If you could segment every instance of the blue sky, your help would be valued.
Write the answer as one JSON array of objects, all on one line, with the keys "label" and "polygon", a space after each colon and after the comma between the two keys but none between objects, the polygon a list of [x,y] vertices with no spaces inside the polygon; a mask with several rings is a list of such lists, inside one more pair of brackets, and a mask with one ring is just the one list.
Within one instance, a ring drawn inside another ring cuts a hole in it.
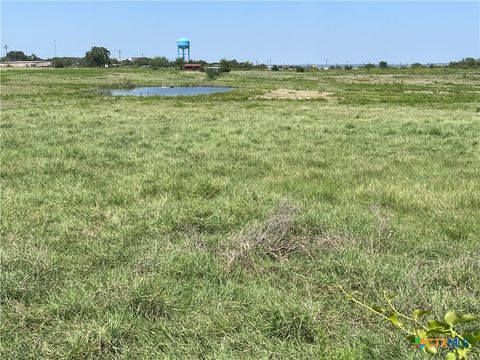
[{"label": "blue sky", "polygon": [[9,50],[22,50],[43,57],[53,57],[55,39],[58,56],[83,56],[92,45],[104,46],[111,50],[112,56],[118,57],[118,50],[122,50],[122,57],[145,56],[165,56],[171,59],[176,58],[176,38],[190,37],[192,58],[214,61],[223,57],[262,62],[269,60],[273,63],[326,63],[362,63],[386,60],[391,63],[444,62],[469,56],[480,57],[480,2],[393,2],[389,1],[321,2],[116,2],[15,2],[1,1],[1,47],[7,44]]}]

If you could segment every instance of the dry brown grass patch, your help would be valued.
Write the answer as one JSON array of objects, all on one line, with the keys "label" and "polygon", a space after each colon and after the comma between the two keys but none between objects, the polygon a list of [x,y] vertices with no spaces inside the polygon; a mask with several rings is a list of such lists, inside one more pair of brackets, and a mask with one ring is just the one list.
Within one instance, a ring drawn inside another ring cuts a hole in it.
[{"label": "dry brown grass patch", "polygon": [[259,255],[267,255],[276,258],[281,258],[303,246],[301,241],[296,241],[290,236],[293,225],[293,221],[298,209],[287,201],[283,200],[278,205],[270,214],[264,222],[245,232],[233,236],[230,240],[231,246],[226,250],[227,266],[228,270],[235,264],[243,262],[254,254]]},{"label": "dry brown grass patch", "polygon": [[286,200],[282,200],[263,222],[230,237],[223,251],[223,255],[226,260],[226,269],[229,270],[236,265],[243,264],[241,265],[251,264],[255,256],[265,256],[281,260],[286,260],[291,254],[300,253],[311,257],[313,251],[317,251],[320,249],[338,249],[355,244],[357,239],[331,235],[311,235],[294,227],[294,221],[295,217],[298,213],[298,208]]},{"label": "dry brown grass patch", "polygon": [[312,99],[321,99],[332,100],[332,94],[328,92],[312,90],[301,90],[281,89],[277,89],[264,94],[260,96],[256,97],[256,99],[266,99],[270,100],[275,99],[293,99],[297,100]]}]

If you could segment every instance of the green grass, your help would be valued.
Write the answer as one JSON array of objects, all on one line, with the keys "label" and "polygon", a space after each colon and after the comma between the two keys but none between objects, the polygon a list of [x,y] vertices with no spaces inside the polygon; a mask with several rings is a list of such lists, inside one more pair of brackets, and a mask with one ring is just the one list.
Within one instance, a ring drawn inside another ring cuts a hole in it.
[{"label": "green grass", "polygon": [[[235,358],[416,359],[421,357],[394,328],[346,300],[336,287],[338,283],[370,304],[381,302],[383,290],[396,291],[395,306],[407,313],[423,307],[439,317],[449,309],[480,314],[480,80],[476,71],[435,69],[369,71],[285,72],[233,72],[212,81],[205,74],[128,69],[1,70],[1,236],[2,242],[1,357],[5,359],[172,358]],[[121,87],[128,83],[143,85],[181,85],[214,84],[236,87],[231,93],[185,98],[114,98],[95,95],[97,87]],[[256,96],[280,88],[329,92],[329,100],[259,100]]]}]

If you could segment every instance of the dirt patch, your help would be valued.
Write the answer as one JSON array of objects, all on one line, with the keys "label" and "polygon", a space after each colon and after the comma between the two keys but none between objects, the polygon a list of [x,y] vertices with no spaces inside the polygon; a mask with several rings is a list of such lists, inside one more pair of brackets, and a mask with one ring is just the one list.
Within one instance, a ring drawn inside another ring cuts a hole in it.
[{"label": "dirt patch", "polygon": [[395,84],[418,85],[425,85],[444,86],[450,84],[461,85],[471,83],[471,79],[458,79],[458,77],[446,75],[439,80],[439,77],[429,76],[424,76],[420,75],[416,76],[412,75],[384,74],[352,74],[348,75],[343,75],[335,77],[335,81],[340,83],[355,84],[360,84],[364,83],[373,84]]},{"label": "dirt patch", "polygon": [[301,90],[281,89],[277,89],[264,94],[260,96],[255,97],[255,99],[294,99],[298,100],[307,99],[317,99],[324,98],[322,99],[332,100],[332,94],[327,92],[318,91],[312,90]]}]

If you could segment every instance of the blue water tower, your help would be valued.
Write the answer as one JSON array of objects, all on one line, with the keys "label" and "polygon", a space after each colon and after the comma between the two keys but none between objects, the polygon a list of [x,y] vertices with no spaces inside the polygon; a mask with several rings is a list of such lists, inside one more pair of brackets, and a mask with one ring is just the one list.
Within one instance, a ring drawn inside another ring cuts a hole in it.
[{"label": "blue water tower", "polygon": [[[188,61],[190,61],[190,40],[186,38],[179,38],[177,41],[177,56],[178,58],[182,57],[185,62],[185,50],[187,50]],[[180,51],[182,52],[182,56],[180,56]]]}]

